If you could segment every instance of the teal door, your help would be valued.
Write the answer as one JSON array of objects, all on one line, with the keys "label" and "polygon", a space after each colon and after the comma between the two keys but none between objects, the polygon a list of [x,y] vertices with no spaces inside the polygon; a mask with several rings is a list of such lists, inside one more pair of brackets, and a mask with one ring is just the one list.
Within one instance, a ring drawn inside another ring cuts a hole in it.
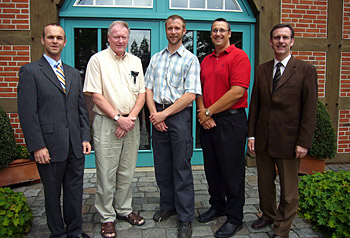
[{"label": "teal door", "polygon": [[[127,21],[131,30],[127,51],[141,58],[145,73],[151,56],[168,46],[165,31],[165,19],[172,14],[178,14],[184,17],[187,22],[187,32],[183,40],[185,47],[198,56],[200,61],[208,54],[213,51],[213,46],[210,39],[210,29],[212,20],[204,19],[202,11],[195,11],[188,21],[186,17],[192,11],[169,10],[170,3],[163,0],[153,0],[153,8],[141,9],[123,9],[123,14],[119,14],[121,17],[117,19]],[[116,19],[110,16],[111,12],[121,10],[117,8],[74,8],[75,1],[69,0],[65,2],[60,13],[61,19],[61,24],[66,31],[67,43],[63,53],[63,61],[79,70],[83,79],[85,74],[86,66],[90,57],[95,53],[104,49],[108,46],[107,37],[107,29],[110,23]],[[242,18],[240,22],[232,21],[228,18],[240,19],[226,14],[233,14],[221,12],[223,16],[230,21],[232,32],[231,41],[238,47],[243,49],[248,55],[253,65],[254,59],[254,18],[246,19]],[[139,116],[141,124],[141,141],[138,155],[137,166],[153,166],[153,157],[151,143],[151,127],[148,117],[149,113],[145,106]],[[193,123],[192,130],[194,141],[192,164],[197,165],[203,164],[202,151],[198,135],[199,126],[196,120],[196,110],[194,104],[192,118]],[[94,153],[86,157],[86,168],[95,168]],[[86,97],[87,104],[90,109],[90,120],[92,123],[93,118],[91,98]],[[207,17],[214,19],[218,17],[214,12],[209,12]],[[174,3],[178,0],[171,0]],[[251,88],[248,90],[250,95]]]}]

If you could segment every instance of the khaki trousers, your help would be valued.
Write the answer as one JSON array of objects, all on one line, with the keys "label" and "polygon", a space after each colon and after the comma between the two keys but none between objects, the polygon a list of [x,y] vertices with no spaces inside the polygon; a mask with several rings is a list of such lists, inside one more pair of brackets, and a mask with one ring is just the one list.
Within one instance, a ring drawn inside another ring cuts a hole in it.
[{"label": "khaki trousers", "polygon": [[[281,236],[288,236],[291,225],[297,214],[299,197],[298,186],[298,172],[300,161],[300,159],[291,158],[285,159],[271,157],[266,149],[265,151],[257,155],[258,185],[260,204],[260,208],[263,213],[262,218],[268,221],[273,221],[274,225],[274,234]],[[281,192],[280,195],[280,202],[278,208],[276,202],[276,189],[275,185],[276,173],[275,165],[277,165],[279,175]]]},{"label": "khaki trousers", "polygon": [[112,222],[116,219],[116,215],[125,216],[132,212],[132,195],[131,184],[135,170],[140,140],[140,133],[139,120],[135,120],[135,128],[120,139],[114,135],[117,125],[113,120],[105,116],[96,114],[93,123],[93,138],[95,153],[97,184],[95,206],[101,217],[101,223]]}]

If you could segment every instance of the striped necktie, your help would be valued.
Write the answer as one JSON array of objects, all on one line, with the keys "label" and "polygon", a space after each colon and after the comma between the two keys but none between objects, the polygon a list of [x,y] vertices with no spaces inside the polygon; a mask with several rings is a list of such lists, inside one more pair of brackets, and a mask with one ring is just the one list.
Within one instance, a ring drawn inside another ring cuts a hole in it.
[{"label": "striped necktie", "polygon": [[56,72],[56,74],[62,87],[64,91],[65,92],[66,92],[65,77],[62,66],[59,62],[56,66],[55,64]]},{"label": "striped necktie", "polygon": [[276,70],[273,80],[273,88],[274,90],[276,86],[281,77],[281,72],[280,67],[284,65],[280,62],[278,62],[276,66],[277,67]]}]

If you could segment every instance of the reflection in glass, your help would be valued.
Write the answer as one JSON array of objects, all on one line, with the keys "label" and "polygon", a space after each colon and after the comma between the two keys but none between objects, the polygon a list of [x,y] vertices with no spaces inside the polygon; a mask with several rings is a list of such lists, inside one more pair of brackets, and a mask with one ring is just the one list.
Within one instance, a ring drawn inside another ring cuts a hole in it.
[{"label": "reflection in glass", "polygon": [[152,0],[137,0],[139,1],[134,1],[134,6],[152,6]]},{"label": "reflection in glass", "polygon": [[223,9],[222,0],[209,0],[211,1],[207,1],[207,8],[210,9]]},{"label": "reflection in glass", "polygon": [[193,31],[187,31],[183,38],[182,42],[185,48],[191,52],[193,52]]},{"label": "reflection in glass", "polygon": [[[209,54],[211,54],[214,50],[214,46],[210,38],[211,32],[209,31],[197,31],[197,56],[200,62]],[[230,44],[235,44],[236,47],[242,49],[242,32],[231,32]],[[196,143],[195,148],[201,148],[199,134],[200,127],[201,127],[197,120],[196,121]]]},{"label": "reflection in glass", "polygon": [[103,50],[107,48],[108,48],[109,44],[108,42],[107,35],[108,29],[106,28],[102,29],[101,30],[101,49]]},{"label": "reflection in glass", "polygon": [[185,0],[171,0],[171,7],[180,8],[188,8],[187,3],[189,1]]},{"label": "reflection in glass", "polygon": [[117,2],[116,0],[116,5],[127,6],[132,6],[132,1],[130,0],[118,0]]},{"label": "reflection in glass", "polygon": [[[151,54],[151,44],[150,40],[151,36],[151,30],[141,30],[131,29],[130,36],[128,44],[128,49],[129,53],[139,57],[141,59],[144,75],[150,62]],[[150,114],[146,104],[139,114],[140,125],[141,135],[140,141],[140,145],[139,150],[150,150],[150,123],[149,118]]]},{"label": "reflection in glass", "polygon": [[205,6],[205,0],[190,0],[190,8],[203,8],[204,10]]},{"label": "reflection in glass", "polygon": [[228,10],[240,10],[240,6],[238,4],[236,0],[226,0],[225,3],[225,9]]},{"label": "reflection in glass", "polygon": [[78,1],[74,4],[79,5],[93,5],[93,0],[76,0]]}]

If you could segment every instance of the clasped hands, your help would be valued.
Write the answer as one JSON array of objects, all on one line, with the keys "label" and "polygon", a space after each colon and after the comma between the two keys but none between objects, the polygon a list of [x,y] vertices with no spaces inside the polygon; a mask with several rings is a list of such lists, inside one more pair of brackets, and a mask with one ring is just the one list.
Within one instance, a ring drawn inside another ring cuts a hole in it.
[{"label": "clasped hands", "polygon": [[207,130],[212,128],[216,126],[216,124],[213,118],[208,116],[205,114],[206,110],[206,108],[202,108],[197,110],[198,113],[197,114],[198,121],[203,128]]},{"label": "clasped hands", "polygon": [[167,116],[165,112],[166,111],[161,111],[153,113],[149,116],[150,121],[156,130],[163,132],[167,131],[168,128],[165,122]]},{"label": "clasped hands", "polygon": [[128,116],[129,117],[120,116],[117,122],[118,124],[118,126],[115,132],[115,136],[120,139],[121,138],[125,136],[128,132],[134,129],[135,125],[134,121],[136,120],[136,117],[132,117]]}]

